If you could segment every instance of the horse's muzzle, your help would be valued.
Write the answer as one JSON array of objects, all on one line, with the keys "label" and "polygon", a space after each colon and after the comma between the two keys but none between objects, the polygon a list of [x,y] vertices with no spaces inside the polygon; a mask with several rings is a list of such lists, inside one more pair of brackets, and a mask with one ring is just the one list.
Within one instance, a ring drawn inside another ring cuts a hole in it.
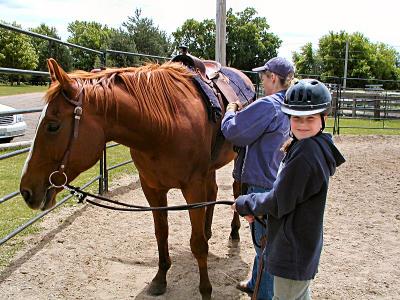
[{"label": "horse's muzzle", "polygon": [[32,201],[33,197],[32,196],[32,192],[28,189],[21,188],[20,191],[21,194],[23,198],[28,205],[29,206],[31,207],[32,205]]}]

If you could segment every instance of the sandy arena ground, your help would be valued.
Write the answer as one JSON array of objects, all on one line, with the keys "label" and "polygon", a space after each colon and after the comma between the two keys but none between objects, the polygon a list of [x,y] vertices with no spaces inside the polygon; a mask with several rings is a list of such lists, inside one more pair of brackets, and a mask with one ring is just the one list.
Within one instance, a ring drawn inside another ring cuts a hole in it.
[{"label": "sandy arena ground", "polygon": [[[173,212],[169,213],[170,233],[170,253],[173,264],[168,274],[168,287],[165,296],[151,297],[146,294],[147,287],[157,270],[158,257],[151,213],[121,213],[105,210],[87,205],[77,205],[73,207],[62,209],[59,213],[47,216],[41,224],[44,231],[27,239],[27,246],[18,253],[11,265],[0,273],[0,299],[186,299],[199,299],[197,264],[189,248],[190,226],[187,212]],[[331,182],[325,220],[325,240],[319,272],[312,285],[313,299],[400,299],[400,144],[400,136],[376,136],[360,137],[344,136],[336,139],[336,143],[347,159],[347,163],[338,169]],[[214,213],[213,236],[209,243],[209,273],[213,288],[213,299],[248,299],[248,296],[235,289],[235,283],[247,276],[254,255],[247,223],[242,218],[241,241],[237,247],[228,244],[232,212],[228,206],[218,206]],[[111,196],[122,201],[132,201],[136,204],[147,204],[135,177],[127,176],[114,184]],[[231,164],[218,172],[219,200],[232,199],[231,184]],[[184,199],[178,189],[169,192],[169,205],[182,204]]]}]

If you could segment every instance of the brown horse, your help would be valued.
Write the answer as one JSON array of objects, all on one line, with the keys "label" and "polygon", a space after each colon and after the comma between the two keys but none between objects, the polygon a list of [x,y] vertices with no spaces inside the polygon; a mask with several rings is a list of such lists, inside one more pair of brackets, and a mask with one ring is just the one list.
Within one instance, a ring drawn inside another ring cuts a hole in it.
[{"label": "brown horse", "polygon": [[[194,75],[179,63],[151,64],[137,68],[106,69],[98,73],[90,73],[79,71],[67,75],[54,59],[49,59],[48,65],[52,83],[45,96],[47,104],[43,109],[32,148],[24,167],[20,185],[20,191],[28,206],[34,209],[47,209],[55,205],[55,196],[62,189],[62,185],[71,181],[98,161],[105,144],[112,140],[130,147],[131,156],[138,170],[142,188],[151,207],[167,206],[167,191],[172,188],[180,188],[188,204],[217,200],[216,170],[231,161],[235,156],[230,143],[226,142],[221,146],[218,157],[212,160],[212,150],[221,124],[212,122],[208,118],[205,105],[191,78]],[[210,299],[212,290],[207,269],[208,240],[211,236],[211,228],[213,208],[195,209],[189,211],[192,228],[190,243],[192,252],[197,260],[200,274],[200,289],[203,299]],[[166,274],[171,264],[168,247],[168,230],[167,213],[154,211],[153,215],[159,254],[159,270],[149,286],[149,293],[153,295],[163,294],[166,289]],[[239,221],[237,215],[232,222],[232,237],[238,238]],[[250,80],[242,73],[234,70],[250,85]]]}]

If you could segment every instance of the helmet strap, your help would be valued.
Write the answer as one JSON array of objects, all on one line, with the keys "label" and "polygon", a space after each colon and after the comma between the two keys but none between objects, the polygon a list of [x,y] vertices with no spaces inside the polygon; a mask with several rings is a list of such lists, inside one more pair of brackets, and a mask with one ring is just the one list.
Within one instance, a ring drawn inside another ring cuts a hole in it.
[{"label": "helmet strap", "polygon": [[320,130],[321,134],[325,128],[325,117],[324,119],[325,115],[324,114],[320,114],[322,126]]}]

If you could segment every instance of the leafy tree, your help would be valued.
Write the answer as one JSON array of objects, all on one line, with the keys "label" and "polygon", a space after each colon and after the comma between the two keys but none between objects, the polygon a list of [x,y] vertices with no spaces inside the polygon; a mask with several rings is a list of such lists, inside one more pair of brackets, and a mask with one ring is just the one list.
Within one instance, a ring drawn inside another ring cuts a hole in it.
[{"label": "leafy tree", "polygon": [[167,34],[163,31],[159,29],[159,27],[154,25],[153,20],[141,16],[141,10],[136,8],[134,16],[128,16],[128,21],[123,22],[123,27],[125,27],[128,33],[132,36],[138,52],[141,53],[159,56],[169,56],[171,49],[171,44],[170,39]]},{"label": "leafy tree", "polygon": [[[32,44],[31,37],[27,36],[27,35],[4,29],[0,29],[0,66],[3,67],[21,69],[27,69],[31,70],[36,68],[38,64],[38,57]],[[21,75],[9,75],[9,79],[12,86],[15,81],[20,84]],[[22,27],[14,22],[12,26],[21,28]]]},{"label": "leafy tree", "polygon": [[[62,67],[65,71],[70,71],[72,67],[72,59],[70,51],[65,45],[59,44],[55,42],[42,39],[38,38],[33,38],[32,42],[39,57],[39,61],[38,65],[36,69],[42,71],[47,71],[47,58],[55,58]],[[43,35],[58,39],[62,39],[58,36],[56,27],[49,27],[43,23],[41,25],[35,28],[30,29],[30,31]]]},{"label": "leafy tree", "polygon": [[[253,8],[247,8],[241,12],[235,13],[230,8],[227,12],[226,31],[227,29],[227,45],[226,49],[227,61],[227,65],[235,67],[240,69],[247,70],[262,64],[267,60],[277,55],[277,50],[281,44],[281,40],[274,34],[268,31],[269,26],[265,18],[256,16],[258,12]],[[207,19],[200,22],[189,19],[173,33],[175,40],[174,45],[175,47],[181,44],[186,44],[189,48],[189,52],[196,56],[208,59],[214,59],[215,55],[215,21],[211,19]]]},{"label": "leafy tree", "polygon": [[[382,43],[378,43],[374,45],[375,58],[372,65],[373,73],[374,78],[390,80],[400,80],[400,66],[399,68],[400,60],[400,55],[394,48]],[[400,87],[400,83],[388,82],[384,84],[386,88],[399,89]]]},{"label": "leafy tree", "polygon": [[[75,21],[68,25],[68,30],[71,35],[68,39],[68,42],[99,51],[107,49],[112,35],[112,30],[107,27],[97,22]],[[100,59],[98,54],[85,51],[75,48],[71,49],[73,60],[73,67],[76,69],[80,69],[88,71],[99,66]]]},{"label": "leafy tree", "polygon": [[[136,45],[134,39],[132,35],[124,31],[121,28],[117,30],[112,29],[109,45],[109,49],[125,52],[137,53]],[[132,56],[124,54],[109,54],[107,60],[107,65],[115,67],[124,67],[136,65],[140,62],[137,56]]]},{"label": "leafy tree", "polygon": [[[316,74],[311,71],[316,69],[316,73],[324,78],[335,77],[342,78],[344,75],[345,53],[347,40],[349,44],[347,74],[348,78],[376,79],[387,80],[400,80],[398,63],[399,61],[399,55],[393,48],[381,43],[374,44],[361,33],[357,32],[352,34],[349,34],[343,31],[336,33],[331,31],[326,35],[322,36],[319,41],[319,48],[313,53],[310,42],[302,47],[300,53],[293,52],[293,57],[298,73]],[[356,79],[347,81],[347,87],[363,87],[369,83],[376,83],[376,81],[360,80]],[[385,83],[385,88],[395,87],[396,83]]]},{"label": "leafy tree", "polygon": [[270,27],[267,22],[266,18],[262,17],[257,17],[257,11],[253,8],[247,8],[241,12],[233,14],[232,9],[227,10],[227,64],[243,70],[249,70],[265,63],[265,61],[277,55],[277,50],[280,46],[282,41],[278,37],[278,36],[268,31]]},{"label": "leafy tree", "polygon": [[216,28],[215,21],[211,19],[206,19],[200,22],[193,19],[189,19],[184,22],[184,24],[180,27],[172,34],[175,40],[173,44],[174,48],[178,48],[180,45],[184,45],[188,47],[190,53],[195,56],[200,58],[207,59],[215,59],[215,34]]},{"label": "leafy tree", "polygon": [[[36,70],[43,71],[47,71],[47,59],[51,57],[56,59],[61,66],[67,71],[70,71],[72,66],[72,59],[70,51],[67,47],[61,44],[51,41],[46,40],[39,38],[32,38],[32,43],[38,56],[38,65]],[[35,28],[29,30],[40,34],[58,39],[61,38],[57,35],[57,31],[55,27],[49,27],[43,23],[41,25]],[[35,85],[47,83],[48,79],[47,77],[34,75],[31,78],[30,82]]]},{"label": "leafy tree", "polygon": [[296,66],[296,73],[299,74],[312,74],[312,75],[321,73],[321,62],[319,57],[317,53],[312,48],[312,43],[308,43],[301,47],[301,52],[299,53],[294,52],[293,55],[293,60]]}]

